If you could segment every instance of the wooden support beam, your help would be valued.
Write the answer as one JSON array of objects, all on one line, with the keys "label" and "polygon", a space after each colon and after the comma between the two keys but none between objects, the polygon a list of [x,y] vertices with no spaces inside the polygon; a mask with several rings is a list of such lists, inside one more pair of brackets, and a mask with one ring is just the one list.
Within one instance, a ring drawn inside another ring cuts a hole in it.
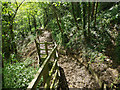
[{"label": "wooden support beam", "polygon": [[50,89],[53,89],[54,84],[58,73],[58,70],[56,70],[56,71],[53,78],[52,83],[50,87]]},{"label": "wooden support beam", "polygon": [[[44,49],[39,49],[42,50],[46,50]],[[53,49],[49,49],[47,50],[51,50]]]},{"label": "wooden support beam", "polygon": [[45,53],[40,53],[40,55],[48,55]]},{"label": "wooden support beam", "polygon": [[45,70],[43,74],[43,83],[45,84],[49,75],[49,69],[48,65],[43,69]]},{"label": "wooden support beam", "polygon": [[48,53],[47,42],[45,42],[45,50],[48,57]]},{"label": "wooden support beam", "polygon": [[37,47],[38,59],[38,64],[40,65],[41,60],[40,51],[40,47],[37,41],[36,40],[35,38],[36,49]]},{"label": "wooden support beam", "polygon": [[49,76],[47,80],[47,82],[46,82],[44,87],[47,88],[49,88],[50,84],[50,79],[51,81],[52,75],[53,73],[56,68],[57,64],[57,58],[53,64],[52,69],[50,71]]},{"label": "wooden support beam", "polygon": [[[47,42],[47,44],[53,44],[53,42]],[[39,44],[46,44],[44,42],[40,42]]]}]

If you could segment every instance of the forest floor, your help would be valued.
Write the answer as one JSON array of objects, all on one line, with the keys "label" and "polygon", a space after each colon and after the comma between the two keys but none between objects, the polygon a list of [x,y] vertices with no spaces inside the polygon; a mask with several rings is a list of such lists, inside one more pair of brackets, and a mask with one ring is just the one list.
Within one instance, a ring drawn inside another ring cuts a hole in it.
[{"label": "forest floor", "polygon": [[72,57],[65,55],[60,55],[59,61],[58,62],[61,68],[63,68],[67,82],[69,88],[98,88],[99,86],[97,82],[96,82],[94,78],[89,72],[86,67],[77,62],[77,60],[76,60]]},{"label": "forest floor", "polygon": [[61,54],[59,55],[60,57],[58,62],[60,67],[63,68],[66,80],[68,87],[69,88],[84,88],[91,89],[98,88],[99,90],[100,86],[99,84],[101,80],[101,82],[103,82],[109,86],[109,87],[113,84],[120,88],[120,80],[118,78],[120,74],[120,66],[119,66],[115,68],[112,67],[112,64],[110,60],[106,61],[97,61],[97,60],[89,65],[91,66],[91,67],[94,72],[97,76],[99,80],[95,80],[97,79],[95,77],[84,63],[87,63],[82,61],[84,60],[78,56],[75,58],[74,55],[65,55]]},{"label": "forest floor", "polygon": [[[78,54],[77,58],[78,57],[77,59],[72,56],[74,55],[59,54],[59,58],[58,63],[59,65],[63,70],[64,77],[68,86],[68,88],[89,88],[93,89],[95,88],[99,88],[99,85],[97,81],[96,81],[94,76],[93,76],[85,65],[80,63],[81,62],[83,61],[81,57]],[[101,80],[110,86],[112,82],[116,83],[120,83],[120,80],[116,80],[120,74],[120,66],[119,66],[115,68],[110,67],[112,66],[112,63],[111,62],[108,58],[106,61],[102,62],[101,61],[99,62],[97,61],[93,63],[91,63],[91,66],[92,68],[98,75]],[[23,52],[22,54],[23,58],[31,58],[35,60],[34,66],[36,67],[38,63],[38,58],[35,42],[33,42],[29,44],[25,47],[27,48],[23,48]],[[38,38],[39,40],[38,41],[42,42],[46,41],[48,42],[52,41],[51,35],[50,32],[46,31],[44,31],[44,33],[40,36]],[[40,48],[44,48],[44,44],[43,47],[41,44]],[[49,48],[51,48],[54,46],[49,46]],[[40,52],[43,53],[45,52]],[[78,61],[79,59],[79,63]],[[63,78],[62,76],[61,78]],[[99,57],[98,58],[99,60]]]}]

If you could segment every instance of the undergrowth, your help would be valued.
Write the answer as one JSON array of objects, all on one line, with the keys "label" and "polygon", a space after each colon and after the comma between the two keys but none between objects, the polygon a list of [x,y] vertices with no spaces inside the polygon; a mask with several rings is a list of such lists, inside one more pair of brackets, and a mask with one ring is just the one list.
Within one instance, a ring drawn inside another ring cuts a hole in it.
[{"label": "undergrowth", "polygon": [[33,60],[29,59],[28,59],[23,62],[18,62],[13,64],[7,63],[4,62],[3,75],[3,81],[4,83],[3,88],[26,88],[30,82],[31,82],[34,77],[34,75],[38,69],[36,69],[32,66],[28,66],[33,63]]}]

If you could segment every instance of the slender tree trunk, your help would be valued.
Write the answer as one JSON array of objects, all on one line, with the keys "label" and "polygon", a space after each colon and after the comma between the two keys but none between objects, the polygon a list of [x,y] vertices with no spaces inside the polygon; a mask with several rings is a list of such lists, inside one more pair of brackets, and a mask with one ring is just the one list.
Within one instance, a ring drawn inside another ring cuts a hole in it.
[{"label": "slender tree trunk", "polygon": [[[13,23],[16,15],[19,8],[25,0],[23,0],[19,5],[19,7],[16,1],[16,3],[17,7],[14,13],[15,13],[12,17],[9,13],[10,17],[9,19],[10,21],[10,27],[9,25],[11,39],[12,43],[11,44],[12,49],[11,47],[11,53],[14,53],[14,51],[16,55],[17,53],[17,46],[14,40],[15,34],[14,36],[13,27]],[[11,60],[11,62],[12,62],[12,61]]]},{"label": "slender tree trunk", "polygon": [[92,10],[91,19],[91,23],[93,21],[94,17],[94,12],[95,6],[95,2],[93,2],[92,6]]},{"label": "slender tree trunk", "polygon": [[74,19],[75,24],[77,28],[77,30],[80,30],[78,25],[77,20],[75,14],[74,6],[74,2],[71,2],[72,6],[72,11]]},{"label": "slender tree trunk", "polygon": [[36,19],[34,15],[33,18],[33,23],[36,31],[37,28]]},{"label": "slender tree trunk", "polygon": [[[88,29],[85,28],[86,24],[86,18],[87,20],[86,15],[86,3],[83,2],[82,4],[83,6],[83,30],[84,36],[84,40],[83,44],[84,44],[83,48],[85,52],[86,54],[87,52],[86,48],[87,46],[87,35],[86,30]],[[88,60],[86,55],[84,56],[83,57],[84,61],[87,61]]]},{"label": "slender tree trunk", "polygon": [[37,43],[36,39],[34,39],[35,42],[38,55],[38,65],[40,65],[42,61],[40,55],[40,47],[39,49],[40,46],[38,42]]},{"label": "slender tree trunk", "polygon": [[75,14],[77,18],[79,18],[79,20],[77,20],[77,22],[78,24],[81,20],[81,11],[80,2],[73,2],[75,3],[75,7],[76,13]]},{"label": "slender tree trunk", "polygon": [[45,28],[49,20],[48,19],[48,15],[46,7],[44,10],[45,12],[45,21],[44,19],[45,23],[44,21],[44,26]]},{"label": "slender tree trunk", "polygon": [[9,26],[11,39],[12,43],[11,44],[11,53],[14,53],[14,51],[16,55],[17,53],[17,48],[16,44],[14,40],[14,35],[15,37],[13,30],[13,21],[11,21],[11,25]]},{"label": "slender tree trunk", "polygon": [[60,25],[60,21],[58,19],[58,15],[57,15],[55,6],[52,6],[55,18],[56,18],[57,22],[57,24],[62,35],[63,32],[62,29]]},{"label": "slender tree trunk", "polygon": [[91,36],[90,31],[90,2],[88,2],[88,41],[90,44],[90,39],[91,37],[90,34]]},{"label": "slender tree trunk", "polygon": [[83,1],[83,27],[85,40],[86,40],[87,37],[86,32],[85,25],[86,27],[86,11],[85,7],[86,9],[86,5]]},{"label": "slender tree trunk", "polygon": [[41,28],[42,25],[40,19],[39,20],[39,24]]},{"label": "slender tree trunk", "polygon": [[98,5],[98,2],[96,2],[96,7],[95,14],[94,18],[95,16],[94,21],[94,26],[96,32],[96,17]]},{"label": "slender tree trunk", "polygon": [[31,32],[31,27],[30,20],[30,16],[28,14],[28,19],[29,29]]}]

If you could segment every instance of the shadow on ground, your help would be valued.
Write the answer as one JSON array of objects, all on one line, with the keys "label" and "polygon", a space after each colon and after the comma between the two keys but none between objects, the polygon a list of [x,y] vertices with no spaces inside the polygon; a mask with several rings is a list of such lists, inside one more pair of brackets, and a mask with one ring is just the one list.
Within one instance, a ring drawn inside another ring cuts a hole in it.
[{"label": "shadow on ground", "polygon": [[65,78],[65,74],[63,68],[59,67],[60,73],[60,79],[59,88],[57,89],[62,90],[69,90],[66,77]]}]

